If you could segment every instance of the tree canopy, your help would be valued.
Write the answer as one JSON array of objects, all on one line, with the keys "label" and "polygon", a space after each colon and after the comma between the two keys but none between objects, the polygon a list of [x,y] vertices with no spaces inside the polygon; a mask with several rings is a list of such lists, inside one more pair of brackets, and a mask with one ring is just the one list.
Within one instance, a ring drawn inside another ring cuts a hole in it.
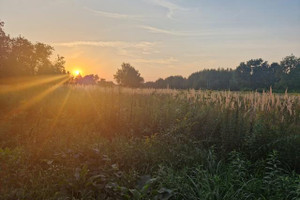
[{"label": "tree canopy", "polygon": [[271,87],[278,91],[284,91],[286,90],[298,92],[300,91],[300,59],[293,55],[285,57],[280,63],[273,62],[275,63],[270,64],[262,59],[252,59],[246,62],[242,62],[235,70],[231,69],[207,69],[193,73],[187,78],[180,76],[171,76],[164,79],[160,78],[154,82],[146,82],[143,87],[152,88],[166,88],[185,89],[189,88],[198,89],[223,90],[266,90]]},{"label": "tree canopy", "polygon": [[[128,87],[166,88],[183,89],[187,89],[191,88],[196,89],[225,90],[266,90],[271,87],[278,91],[284,91],[287,89],[290,91],[300,92],[300,59],[292,54],[284,58],[278,63],[274,62],[270,64],[266,61],[260,58],[242,62],[234,69],[207,69],[193,73],[187,78],[178,75],[174,76],[170,76],[164,79],[160,78],[155,81],[145,83],[138,70],[128,63],[123,63],[114,76],[114,78],[119,85]],[[66,74],[64,57],[57,55],[56,59],[52,59],[54,50],[52,46],[40,42],[34,43],[21,36],[13,38],[6,34],[3,28],[5,23],[0,20],[0,78],[18,76],[30,76],[52,74]],[[97,84],[101,82],[101,85],[114,85],[104,80],[99,81],[99,76],[91,74],[84,77],[77,77],[77,80],[70,81],[79,84]]]},{"label": "tree canopy", "polygon": [[17,38],[12,38],[4,32],[3,28],[5,23],[0,21],[0,78],[14,76],[42,75],[47,74],[62,74],[67,73],[64,66],[65,62],[64,57],[57,55],[56,60],[52,61],[51,58],[54,48],[49,45],[42,43],[38,42],[34,44],[27,39],[21,36],[15,37]]},{"label": "tree canopy", "polygon": [[144,81],[144,80],[141,76],[138,70],[137,70],[132,66],[128,63],[123,63],[120,70],[119,68],[114,76],[115,81],[116,80],[119,85],[127,87],[139,87]]}]

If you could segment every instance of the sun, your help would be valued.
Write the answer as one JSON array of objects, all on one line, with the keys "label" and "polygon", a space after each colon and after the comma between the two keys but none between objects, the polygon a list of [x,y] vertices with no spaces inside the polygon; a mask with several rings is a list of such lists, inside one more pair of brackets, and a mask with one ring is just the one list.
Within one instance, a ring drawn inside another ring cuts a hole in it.
[{"label": "sun", "polygon": [[80,70],[76,70],[73,72],[74,76],[77,76],[81,74]]}]

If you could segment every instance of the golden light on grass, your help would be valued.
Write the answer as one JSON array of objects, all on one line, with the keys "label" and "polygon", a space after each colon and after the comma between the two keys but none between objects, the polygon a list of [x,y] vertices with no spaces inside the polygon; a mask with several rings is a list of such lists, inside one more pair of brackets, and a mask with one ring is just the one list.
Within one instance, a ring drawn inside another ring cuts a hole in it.
[{"label": "golden light on grass", "polygon": [[50,127],[50,131],[51,133],[57,123],[61,115],[66,104],[69,99],[69,97],[71,93],[71,88],[68,88],[68,91],[63,99],[62,103],[54,120]]},{"label": "golden light on grass", "polygon": [[[233,146],[247,145],[244,150],[248,152],[248,145],[258,144],[254,149],[265,147],[264,143],[253,142],[251,136],[256,137],[261,134],[262,139],[278,137],[274,141],[280,141],[280,146],[297,147],[297,133],[300,96],[288,94],[275,94],[271,92],[245,92],[190,90],[156,89],[139,89],[97,86],[93,85],[63,84],[65,78],[17,93],[0,94],[1,108],[4,113],[0,113],[0,140],[3,147],[0,151],[5,167],[0,173],[2,180],[14,177],[15,171],[9,169],[19,169],[24,170],[25,178],[32,179],[33,183],[20,179],[28,192],[32,188],[42,191],[40,196],[44,197],[43,189],[36,186],[48,183],[69,181],[77,187],[79,181],[73,177],[75,173],[95,172],[95,177],[99,178],[99,171],[107,176],[109,180],[112,171],[118,170],[126,175],[126,181],[129,176],[122,166],[131,170],[133,166],[143,165],[140,169],[144,171],[150,166],[148,162],[156,167],[168,157],[172,158],[169,163],[179,164],[176,155],[184,156],[193,161],[201,155],[206,155],[209,150],[205,149],[201,152],[198,145],[207,141],[212,144],[221,144],[225,141],[228,146],[230,153]],[[14,190],[15,186],[14,182],[10,180],[9,184],[4,184],[4,192]],[[93,174],[86,174],[87,180],[93,180]],[[256,136],[253,131],[275,131],[270,133],[259,132]],[[10,117],[6,117],[5,113],[12,111]],[[259,165],[258,172],[266,167]],[[204,120],[207,126],[202,126],[200,122]],[[274,132],[280,128],[284,129],[280,132]],[[167,152],[169,155],[162,155],[161,152]],[[89,189],[93,195],[94,187]],[[142,159],[147,156],[147,163]],[[293,142],[285,144],[281,141]],[[241,163],[238,156],[236,161]],[[198,163],[203,162],[200,157]],[[197,134],[200,129],[202,134]],[[183,145],[180,149],[177,145]],[[293,157],[290,162],[294,163]],[[131,164],[136,161],[136,165]]]},{"label": "golden light on grass", "polygon": [[6,93],[9,92],[15,92],[19,91],[33,87],[44,84],[54,82],[66,76],[64,75],[58,75],[56,76],[42,76],[37,78],[35,77],[25,77],[13,78],[9,78],[2,80],[1,81],[2,84],[0,86],[0,94]]},{"label": "golden light on grass", "polygon": [[35,96],[30,99],[27,100],[22,104],[13,109],[12,111],[8,113],[7,117],[9,117],[13,114],[15,114],[21,111],[25,110],[30,107],[42,100],[44,98],[52,92],[54,91],[70,79],[69,78],[68,76],[61,76],[59,80],[56,80],[60,82],[56,83],[55,84],[44,91]]}]

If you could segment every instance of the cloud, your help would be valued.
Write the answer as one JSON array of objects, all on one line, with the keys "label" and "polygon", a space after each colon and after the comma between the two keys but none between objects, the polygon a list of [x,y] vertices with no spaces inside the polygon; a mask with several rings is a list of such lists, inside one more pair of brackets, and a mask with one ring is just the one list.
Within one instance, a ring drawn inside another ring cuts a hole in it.
[{"label": "cloud", "polygon": [[179,36],[199,36],[199,33],[195,32],[183,32],[170,30],[162,29],[150,26],[141,26],[139,27],[147,30],[150,32],[155,33],[157,33],[170,35]]},{"label": "cloud", "polygon": [[164,8],[168,10],[167,14],[167,18],[172,19],[173,19],[173,14],[174,16],[175,11],[179,10],[180,11],[184,11],[189,10],[173,3],[163,0],[151,0],[152,3],[159,6]]},{"label": "cloud", "polygon": [[140,26],[140,27],[149,31],[153,33],[159,33],[171,35],[181,35],[181,33],[179,32],[167,30],[154,27],[150,26]]},{"label": "cloud", "polygon": [[98,10],[96,10],[89,8],[85,7],[85,9],[95,14],[96,15],[102,16],[107,18],[122,19],[140,19],[144,18],[142,16],[130,15],[118,13],[111,12],[107,12]]},{"label": "cloud", "polygon": [[91,46],[102,47],[121,48],[128,48],[147,49],[153,47],[155,43],[151,42],[144,41],[140,42],[133,42],[115,41],[71,41],[73,42],[69,42],[51,43],[55,46],[71,47],[80,46]]},{"label": "cloud", "polygon": [[134,42],[114,41],[72,41],[70,42],[66,42],[52,43],[53,46],[68,47],[73,48],[71,47],[86,46],[95,47],[108,48],[116,49],[120,56],[125,56],[132,57],[137,54],[150,54],[155,53],[155,49],[154,47],[156,44],[156,42],[140,41],[142,42]]},{"label": "cloud", "polygon": [[229,39],[234,37],[235,39],[238,38],[247,38],[255,36],[259,36],[265,33],[264,32],[263,30],[255,30],[235,29],[212,29],[208,30],[188,31],[179,31],[163,29],[151,26],[139,26],[139,27],[148,31],[152,33],[163,34],[176,36],[193,37],[200,37],[203,39],[207,38],[208,39],[216,38],[221,39]]},{"label": "cloud", "polygon": [[169,64],[176,63],[178,60],[172,57],[164,59],[137,59],[133,60],[133,62],[140,63],[155,64]]}]

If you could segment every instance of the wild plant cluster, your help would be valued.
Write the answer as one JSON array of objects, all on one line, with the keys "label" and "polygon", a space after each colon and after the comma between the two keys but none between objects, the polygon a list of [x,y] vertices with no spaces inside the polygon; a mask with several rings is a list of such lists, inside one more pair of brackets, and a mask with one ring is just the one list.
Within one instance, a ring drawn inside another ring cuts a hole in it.
[{"label": "wild plant cluster", "polygon": [[300,96],[296,94],[274,94],[271,90],[263,93],[251,92],[244,93],[226,91],[222,92],[187,90],[109,88],[94,86],[60,86],[45,94],[52,87],[48,84],[12,92],[1,90],[0,99],[0,199],[212,199],[300,199]]}]

